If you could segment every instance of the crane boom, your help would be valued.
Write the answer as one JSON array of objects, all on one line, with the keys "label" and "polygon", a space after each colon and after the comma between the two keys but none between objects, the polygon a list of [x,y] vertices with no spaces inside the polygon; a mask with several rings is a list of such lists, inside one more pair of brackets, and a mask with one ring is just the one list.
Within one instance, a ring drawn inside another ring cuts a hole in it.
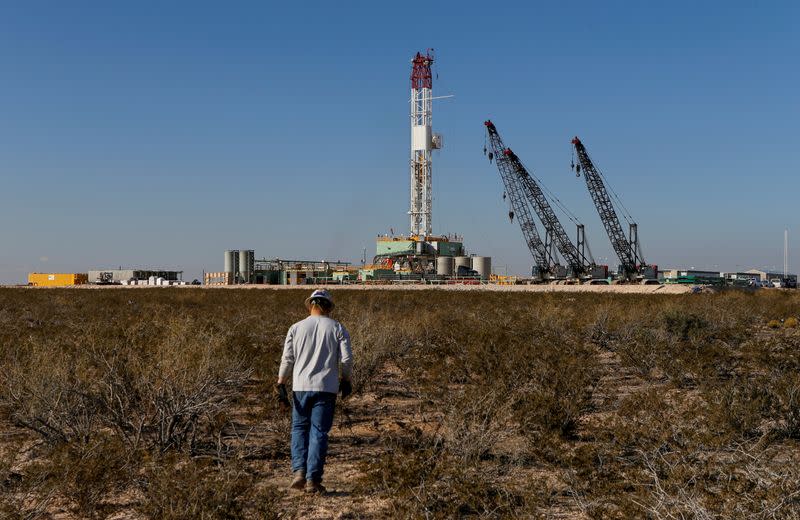
[{"label": "crane boom", "polygon": [[589,263],[585,257],[580,253],[567,234],[539,185],[524,167],[516,154],[508,148],[507,150],[511,161],[522,183],[524,191],[531,202],[544,227],[575,277],[580,277],[588,271]]},{"label": "crane boom", "polygon": [[509,157],[503,153],[505,148],[491,121],[486,121],[491,146],[500,175],[507,193],[510,199],[513,210],[509,217],[516,216],[528,247],[533,257],[539,272],[543,274],[551,272],[553,263],[550,252],[541,239],[530,211],[522,185],[517,176]]},{"label": "crane boom", "polygon": [[524,166],[517,155],[510,149],[505,146],[495,126],[490,120],[486,124],[493,150],[496,156],[505,158],[503,164],[498,159],[498,169],[505,165],[521,184],[523,191],[532,205],[550,238],[551,238],[575,277],[580,277],[588,272],[592,264],[578,249],[569,238],[543,191],[536,181]]},{"label": "crane boom", "polygon": [[[636,224],[631,224],[631,241],[626,237],[616,211],[607,191],[601,175],[591,160],[585,147],[577,136],[572,141],[576,151],[579,163],[589,191],[612,245],[621,263],[624,272],[627,277],[634,275],[638,272],[639,266],[645,264],[638,246],[638,239],[635,235],[636,231]],[[580,169],[576,170],[580,176]]]}]

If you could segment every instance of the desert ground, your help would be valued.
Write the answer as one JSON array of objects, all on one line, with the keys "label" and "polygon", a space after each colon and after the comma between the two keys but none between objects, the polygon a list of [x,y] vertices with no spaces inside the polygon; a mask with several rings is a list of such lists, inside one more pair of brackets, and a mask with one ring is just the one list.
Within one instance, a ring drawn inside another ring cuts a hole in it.
[{"label": "desert ground", "polygon": [[330,493],[319,497],[288,491],[290,413],[276,404],[273,389],[286,329],[306,314],[302,302],[309,290],[146,288],[108,290],[0,288],[0,518],[58,519],[465,518],[800,518],[800,295],[793,290],[695,292],[669,287],[606,290],[564,286],[556,290],[533,288],[393,290],[331,289],[337,304],[334,314],[351,332],[355,360],[354,395],[338,403],[324,482]]}]

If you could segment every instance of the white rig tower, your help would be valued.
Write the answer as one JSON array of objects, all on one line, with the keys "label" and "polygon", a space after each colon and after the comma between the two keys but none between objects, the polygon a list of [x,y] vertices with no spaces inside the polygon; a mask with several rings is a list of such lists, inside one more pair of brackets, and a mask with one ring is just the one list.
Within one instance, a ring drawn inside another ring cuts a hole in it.
[{"label": "white rig tower", "polygon": [[423,55],[419,53],[412,59],[410,112],[411,128],[410,191],[410,232],[411,236],[426,237],[432,235],[432,179],[431,156],[432,150],[441,148],[441,137],[437,134],[433,134],[431,129],[432,111],[432,80],[431,65],[434,59],[431,48]]}]

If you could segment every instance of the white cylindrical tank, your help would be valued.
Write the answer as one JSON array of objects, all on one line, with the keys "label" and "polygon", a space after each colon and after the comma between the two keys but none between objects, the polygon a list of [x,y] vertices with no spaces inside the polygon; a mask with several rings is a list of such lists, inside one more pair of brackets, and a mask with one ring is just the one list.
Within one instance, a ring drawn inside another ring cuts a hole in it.
[{"label": "white cylindrical tank", "polygon": [[250,282],[254,266],[254,250],[239,250],[238,255],[238,263],[239,261],[238,269],[242,282],[246,283]]},{"label": "white cylindrical tank", "polygon": [[156,285],[156,280],[157,280],[155,276],[150,276],[148,279],[148,285]]},{"label": "white cylindrical tank", "polygon": [[236,273],[238,266],[238,251],[234,250],[225,250],[224,265],[224,273]]},{"label": "white cylindrical tank", "polygon": [[453,257],[447,256],[438,256],[436,263],[436,271],[437,275],[442,276],[452,276],[454,267],[454,261]]},{"label": "white cylindrical tank", "polygon": [[454,259],[454,269],[457,274],[459,267],[464,267],[468,269],[472,268],[471,260],[470,257],[464,256],[455,256]]},{"label": "white cylindrical tank", "polygon": [[488,280],[491,274],[491,257],[478,256],[474,256],[472,259],[472,269],[478,272],[482,280]]}]

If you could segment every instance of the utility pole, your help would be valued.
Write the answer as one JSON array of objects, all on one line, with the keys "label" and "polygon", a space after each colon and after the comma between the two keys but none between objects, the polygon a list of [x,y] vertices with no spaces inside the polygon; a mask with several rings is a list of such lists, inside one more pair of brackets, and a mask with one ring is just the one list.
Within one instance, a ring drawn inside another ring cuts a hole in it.
[{"label": "utility pole", "polygon": [[784,230],[784,254],[783,277],[785,281],[788,276],[788,228]]}]

